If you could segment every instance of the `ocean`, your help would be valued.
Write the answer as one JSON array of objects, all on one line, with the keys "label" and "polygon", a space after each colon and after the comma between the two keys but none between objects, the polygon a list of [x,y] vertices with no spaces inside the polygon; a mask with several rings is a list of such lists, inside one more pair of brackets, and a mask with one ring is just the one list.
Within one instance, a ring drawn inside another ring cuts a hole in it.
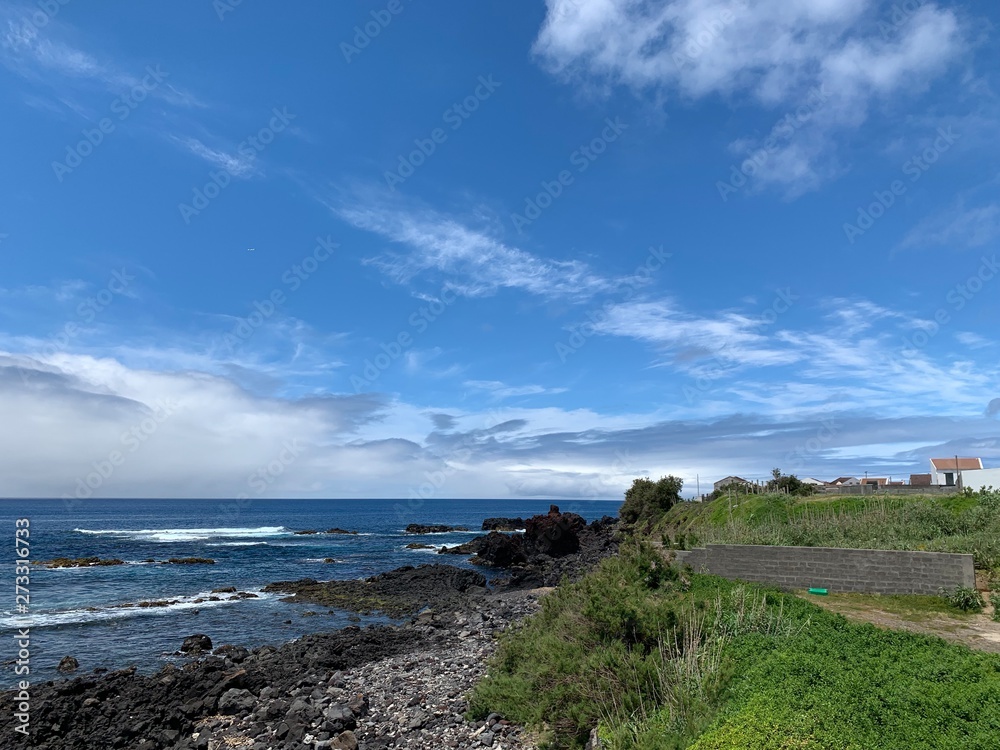
[{"label": "ocean", "polygon": [[[207,633],[216,646],[229,643],[249,647],[286,642],[307,633],[331,630],[353,624],[388,621],[380,616],[362,617],[314,605],[280,602],[281,595],[261,591],[268,582],[309,578],[320,580],[363,578],[405,565],[443,563],[472,568],[463,556],[439,555],[434,551],[405,549],[410,542],[453,546],[480,534],[483,519],[496,516],[529,516],[549,511],[550,500],[256,500],[243,502],[210,500],[90,500],[77,502],[34,500],[0,500],[0,532],[8,538],[2,569],[9,593],[0,605],[0,687],[10,687],[20,678],[14,672],[18,653],[15,637],[20,628],[30,627],[30,681],[58,680],[57,664],[67,654],[79,659],[81,675],[99,667],[114,670],[133,665],[146,674],[185,658],[174,655],[187,635]],[[120,558],[126,565],[61,569],[30,565],[30,601],[27,616],[15,613],[16,520],[29,519],[29,561],[85,557]],[[561,511],[573,511],[590,520],[617,513],[621,500],[558,501]],[[409,523],[467,526],[471,531],[429,535],[404,534]],[[259,597],[205,602],[212,589],[231,586]],[[163,559],[202,556],[216,560],[214,565],[159,564]],[[359,535],[295,535],[300,530],[324,531],[337,526]],[[120,605],[167,600],[169,606],[141,608]]]}]

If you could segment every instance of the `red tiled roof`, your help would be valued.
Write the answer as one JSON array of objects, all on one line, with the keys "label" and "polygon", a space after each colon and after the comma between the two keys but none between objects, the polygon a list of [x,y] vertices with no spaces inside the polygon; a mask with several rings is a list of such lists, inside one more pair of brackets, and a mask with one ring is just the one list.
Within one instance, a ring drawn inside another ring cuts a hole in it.
[{"label": "red tiled roof", "polygon": [[949,458],[934,458],[930,459],[931,463],[935,470],[939,471],[960,470],[975,470],[983,468],[982,461],[980,458],[957,457],[957,462],[955,457]]}]

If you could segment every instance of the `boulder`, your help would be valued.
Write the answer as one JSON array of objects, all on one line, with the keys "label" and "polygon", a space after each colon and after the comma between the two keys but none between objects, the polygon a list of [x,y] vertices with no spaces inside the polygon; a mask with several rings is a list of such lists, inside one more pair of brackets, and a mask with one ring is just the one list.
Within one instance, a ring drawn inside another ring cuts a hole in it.
[{"label": "boulder", "polygon": [[79,667],[79,663],[77,659],[71,655],[67,655],[61,659],[57,668],[60,673],[68,673],[76,671]]},{"label": "boulder", "polygon": [[332,750],[358,750],[359,744],[357,739],[353,732],[349,730],[339,735],[328,747]]},{"label": "boulder", "polygon": [[218,711],[224,715],[247,714],[252,710],[255,704],[255,698],[249,690],[233,688],[226,691],[220,698],[218,704]]},{"label": "boulder", "polygon": [[212,642],[209,636],[202,634],[195,634],[185,638],[180,650],[185,653],[197,653],[212,651]]},{"label": "boulder", "polygon": [[479,536],[465,543],[449,547],[443,546],[437,551],[440,554],[473,555],[478,553],[483,547],[487,536]]},{"label": "boulder", "polygon": [[580,548],[579,532],[587,527],[587,523],[581,516],[571,513],[561,513],[557,505],[551,505],[549,513],[532,517],[527,520],[525,526],[525,542],[538,553],[554,557],[559,557],[577,552]]},{"label": "boulder", "polygon": [[249,650],[245,647],[229,644],[225,644],[214,649],[213,654],[217,656],[221,656],[229,659],[234,663],[242,663],[249,655]]},{"label": "boulder", "polygon": [[358,531],[350,531],[336,527],[329,529],[324,533],[330,534],[349,535],[358,535]]},{"label": "boulder", "polygon": [[520,535],[511,535],[503,534],[493,531],[484,537],[476,554],[472,559],[473,563],[494,567],[506,568],[527,562],[528,556],[525,549],[524,538]]}]

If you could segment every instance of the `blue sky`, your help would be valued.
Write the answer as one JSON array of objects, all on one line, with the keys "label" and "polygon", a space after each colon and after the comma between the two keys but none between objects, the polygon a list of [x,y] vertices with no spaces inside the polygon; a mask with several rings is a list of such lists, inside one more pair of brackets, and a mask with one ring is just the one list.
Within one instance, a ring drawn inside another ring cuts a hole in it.
[{"label": "blue sky", "polygon": [[804,477],[926,472],[930,455],[975,455],[1000,466],[1000,317],[997,12],[991,3],[845,0],[554,0],[518,3],[310,2],[282,5],[224,0],[188,5],[0,1],[0,135],[5,175],[0,213],[0,496],[586,497],[617,498],[635,475],[682,475],[688,491],[731,473],[762,479],[776,466]]}]

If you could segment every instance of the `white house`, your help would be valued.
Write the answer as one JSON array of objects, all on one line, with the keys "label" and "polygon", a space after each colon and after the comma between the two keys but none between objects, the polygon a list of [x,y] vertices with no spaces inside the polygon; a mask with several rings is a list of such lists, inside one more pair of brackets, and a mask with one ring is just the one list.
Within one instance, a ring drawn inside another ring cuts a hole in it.
[{"label": "white house", "polygon": [[846,477],[841,477],[831,480],[830,485],[837,486],[856,486],[861,484],[861,480],[856,477],[852,477],[844,476]]},{"label": "white house", "polygon": [[802,483],[804,484],[816,486],[826,486],[828,483],[822,480],[817,479],[812,477],[806,477],[801,479]]},{"label": "white house", "polygon": [[992,487],[996,489],[1000,489],[1000,469],[994,468],[995,469],[966,470],[962,472],[962,486],[974,490],[978,490],[984,487]]},{"label": "white house", "polygon": [[964,479],[964,473],[971,471],[980,471],[984,469],[980,458],[962,457],[951,457],[949,458],[934,458],[930,459],[933,477],[931,482],[935,485],[946,486],[969,486]]}]

